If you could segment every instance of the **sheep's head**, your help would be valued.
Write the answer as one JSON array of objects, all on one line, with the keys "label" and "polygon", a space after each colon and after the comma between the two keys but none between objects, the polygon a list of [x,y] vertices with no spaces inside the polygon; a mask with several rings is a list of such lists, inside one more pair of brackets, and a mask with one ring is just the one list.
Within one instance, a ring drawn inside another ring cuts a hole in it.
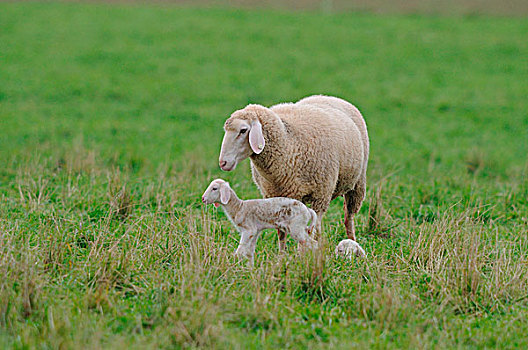
[{"label": "sheep's head", "polygon": [[220,204],[227,204],[230,198],[231,194],[230,188],[228,183],[221,179],[217,179],[212,181],[204,193],[202,197],[202,202],[205,204],[214,204],[216,208]]},{"label": "sheep's head", "polygon": [[222,143],[219,161],[220,168],[225,171],[229,171],[234,170],[237,164],[253,154],[260,154],[264,148],[265,142],[262,131],[262,126],[257,116],[257,111],[265,107],[260,106],[251,105],[243,109],[235,112],[231,116],[225,123],[224,128],[225,134]]}]

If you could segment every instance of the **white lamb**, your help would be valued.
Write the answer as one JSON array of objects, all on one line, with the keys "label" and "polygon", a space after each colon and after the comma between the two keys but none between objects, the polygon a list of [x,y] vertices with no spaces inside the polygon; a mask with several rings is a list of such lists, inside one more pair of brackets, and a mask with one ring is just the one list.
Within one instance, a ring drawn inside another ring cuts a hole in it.
[{"label": "white lamb", "polygon": [[[217,179],[212,181],[202,196],[202,202],[206,204],[222,205],[227,216],[241,234],[241,239],[236,254],[237,256],[247,258],[250,265],[254,265],[254,254],[257,240],[262,230],[275,228],[291,235],[299,244],[299,248],[317,248],[317,243],[310,235],[317,222],[317,214],[298,200],[281,197],[262,199],[240,200],[227,182],[221,179]],[[282,239],[281,244],[285,244]]]}]

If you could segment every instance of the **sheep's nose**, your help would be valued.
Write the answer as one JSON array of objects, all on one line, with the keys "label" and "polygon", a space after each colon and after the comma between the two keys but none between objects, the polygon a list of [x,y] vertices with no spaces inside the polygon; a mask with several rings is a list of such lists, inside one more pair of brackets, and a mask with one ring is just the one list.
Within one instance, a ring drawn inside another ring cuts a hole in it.
[{"label": "sheep's nose", "polygon": [[222,168],[223,169],[227,163],[227,161],[221,161],[219,162],[220,168]]},{"label": "sheep's nose", "polygon": [[202,197],[202,202],[205,203],[205,197]]}]

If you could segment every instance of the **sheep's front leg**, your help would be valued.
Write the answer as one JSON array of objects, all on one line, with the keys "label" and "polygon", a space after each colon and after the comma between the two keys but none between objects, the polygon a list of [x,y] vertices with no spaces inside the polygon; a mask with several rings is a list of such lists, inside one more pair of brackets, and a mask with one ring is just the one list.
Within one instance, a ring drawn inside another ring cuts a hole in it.
[{"label": "sheep's front leg", "polygon": [[248,259],[249,266],[254,266],[254,254],[259,233],[255,230],[247,230],[241,232],[241,239],[238,247],[236,251],[236,255],[240,258],[244,258]]},{"label": "sheep's front leg", "polygon": [[313,238],[318,238],[322,232],[322,218],[326,212],[328,208],[330,201],[330,199],[326,199],[322,200],[314,201],[312,205],[312,209],[316,212],[317,216],[317,221],[315,229],[316,229],[316,233]]}]

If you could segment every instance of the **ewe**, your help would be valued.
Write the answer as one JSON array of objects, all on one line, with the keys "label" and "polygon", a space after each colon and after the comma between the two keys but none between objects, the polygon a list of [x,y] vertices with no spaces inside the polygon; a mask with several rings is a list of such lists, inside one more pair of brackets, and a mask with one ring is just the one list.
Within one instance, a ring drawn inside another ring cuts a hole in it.
[{"label": "ewe", "polygon": [[[344,196],[345,225],[348,238],[355,240],[355,232],[353,218],[360,208],[366,192],[366,174],[369,151],[369,141],[365,122],[359,110],[351,104],[339,98],[319,95],[305,98],[295,103],[278,104],[269,108],[259,105],[249,105],[243,109],[234,112],[224,125],[225,134],[223,140],[219,160],[220,167],[225,171],[232,171],[239,162],[249,157],[254,181],[265,198],[276,197],[288,197],[310,204],[317,214],[317,232],[321,233],[321,220],[328,207],[331,200],[339,196]],[[285,232],[279,230],[279,247],[284,247]]]}]

